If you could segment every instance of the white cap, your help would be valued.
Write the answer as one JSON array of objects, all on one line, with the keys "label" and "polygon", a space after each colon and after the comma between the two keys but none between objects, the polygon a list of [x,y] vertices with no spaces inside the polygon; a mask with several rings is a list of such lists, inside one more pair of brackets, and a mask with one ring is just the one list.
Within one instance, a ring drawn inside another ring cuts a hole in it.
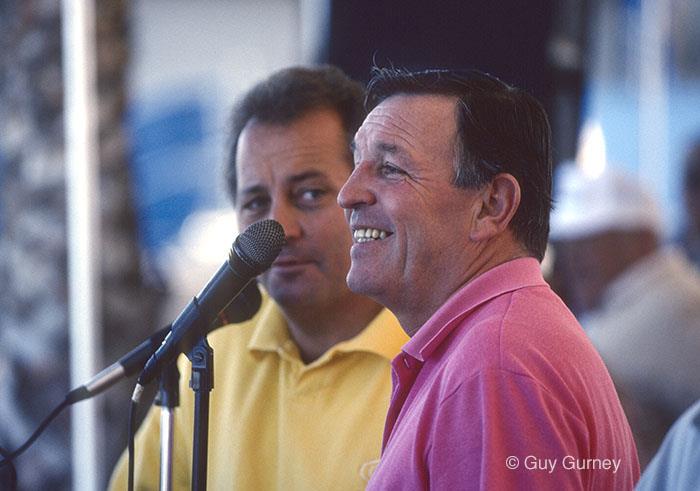
[{"label": "white cap", "polygon": [[589,175],[578,166],[572,163],[563,163],[557,170],[554,188],[554,207],[550,220],[550,240],[565,240],[576,239],[612,230],[651,230],[661,235],[662,229],[660,212],[656,202],[648,190],[644,188],[636,177],[606,167],[597,175]]}]

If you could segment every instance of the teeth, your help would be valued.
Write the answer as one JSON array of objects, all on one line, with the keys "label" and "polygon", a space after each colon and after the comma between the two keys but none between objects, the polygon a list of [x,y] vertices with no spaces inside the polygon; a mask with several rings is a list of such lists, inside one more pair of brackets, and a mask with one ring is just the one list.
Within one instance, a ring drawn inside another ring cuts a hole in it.
[{"label": "teeth", "polygon": [[373,240],[381,240],[387,237],[387,233],[386,231],[373,228],[366,228],[362,229],[356,229],[353,234],[356,241],[360,243],[367,242]]}]

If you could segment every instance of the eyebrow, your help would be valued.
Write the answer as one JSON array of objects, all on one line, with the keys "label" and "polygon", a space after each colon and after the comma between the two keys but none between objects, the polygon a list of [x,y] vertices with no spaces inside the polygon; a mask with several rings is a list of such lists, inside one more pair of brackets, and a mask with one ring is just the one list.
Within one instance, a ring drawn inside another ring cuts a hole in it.
[{"label": "eyebrow", "polygon": [[240,195],[255,194],[263,192],[266,188],[264,186],[257,184],[259,185],[253,185],[241,190],[238,194]]},{"label": "eyebrow", "polygon": [[400,151],[397,145],[380,142],[377,146],[378,150],[385,153],[394,154],[400,153]]},{"label": "eyebrow", "polygon": [[326,177],[325,174],[318,170],[312,170],[306,171],[300,174],[294,175],[288,178],[288,182],[294,184],[305,180],[319,177],[324,178]]},{"label": "eyebrow", "polygon": [[[377,149],[381,152],[392,154],[397,154],[402,152],[398,146],[394,144],[384,143],[386,142],[381,142],[377,145]],[[351,153],[355,153],[357,147],[354,139],[350,144],[350,149]]]}]

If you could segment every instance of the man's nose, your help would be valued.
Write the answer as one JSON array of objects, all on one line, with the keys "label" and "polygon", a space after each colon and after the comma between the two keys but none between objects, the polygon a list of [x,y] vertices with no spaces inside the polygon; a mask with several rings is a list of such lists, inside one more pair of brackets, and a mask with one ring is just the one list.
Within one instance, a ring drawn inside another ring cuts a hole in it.
[{"label": "man's nose", "polygon": [[288,241],[300,237],[302,232],[302,228],[295,210],[291,206],[284,204],[276,204],[271,207],[269,218],[273,219],[280,223],[285,233],[285,239]]},{"label": "man's nose", "polygon": [[370,205],[376,203],[376,198],[374,193],[370,186],[369,174],[369,166],[360,162],[354,169],[343,186],[338,194],[337,200],[339,205],[343,208],[348,209],[352,209],[362,205]]}]

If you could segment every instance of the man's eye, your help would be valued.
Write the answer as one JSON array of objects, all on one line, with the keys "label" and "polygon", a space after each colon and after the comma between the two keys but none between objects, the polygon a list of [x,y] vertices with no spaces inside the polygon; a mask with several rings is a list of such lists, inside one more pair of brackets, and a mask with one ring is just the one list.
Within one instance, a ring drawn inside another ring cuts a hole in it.
[{"label": "man's eye", "polygon": [[243,204],[242,209],[250,211],[255,211],[259,210],[263,208],[268,205],[269,199],[262,197],[256,197],[247,201]]},{"label": "man's eye", "polygon": [[311,189],[305,189],[301,190],[298,194],[299,199],[305,202],[312,202],[318,200],[326,194],[326,190],[317,188]]},{"label": "man's eye", "polygon": [[380,173],[384,176],[394,176],[406,174],[403,170],[389,163],[386,162],[380,165]]}]

